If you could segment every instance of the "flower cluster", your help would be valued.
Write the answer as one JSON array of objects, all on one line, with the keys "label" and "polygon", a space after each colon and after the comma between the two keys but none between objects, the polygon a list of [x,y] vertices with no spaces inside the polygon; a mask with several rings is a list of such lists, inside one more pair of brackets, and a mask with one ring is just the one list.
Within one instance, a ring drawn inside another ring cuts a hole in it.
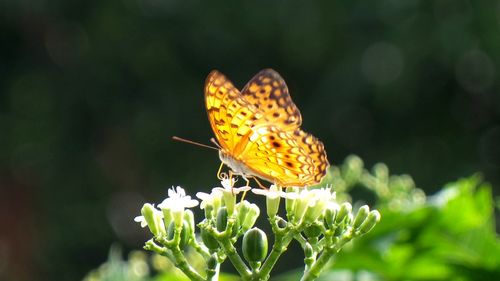
[{"label": "flower cluster", "polygon": [[[141,216],[135,218],[135,222],[140,222],[142,227],[148,226],[154,237],[146,243],[145,248],[166,256],[192,280],[217,280],[221,262],[229,259],[243,280],[267,280],[272,269],[281,255],[292,241],[297,241],[303,247],[305,258],[305,268],[302,280],[312,280],[316,278],[332,256],[340,250],[345,243],[371,230],[380,219],[379,211],[370,211],[368,206],[361,207],[354,216],[351,203],[346,202],[339,204],[336,200],[336,195],[329,186],[317,189],[297,188],[292,187],[284,190],[273,184],[268,190],[260,189],[252,189],[248,186],[234,187],[234,178],[224,178],[221,182],[222,187],[214,187],[210,193],[198,192],[195,196],[201,200],[200,208],[204,210],[205,218],[197,225],[200,231],[196,235],[193,211],[187,209],[197,206],[199,202],[187,195],[181,187],[169,189],[167,198],[155,208],[153,204],[145,204],[141,210]],[[260,209],[257,205],[242,199],[238,202],[237,197],[243,192],[242,198],[250,190],[256,195],[266,196],[266,213],[272,228],[274,244],[269,254],[267,233],[253,226],[260,214]],[[204,274],[194,269],[186,258],[183,249],[188,246],[195,250],[205,259],[206,265]],[[281,217],[279,213],[281,201],[285,201],[285,216]],[[235,244],[242,237],[242,250],[237,252]],[[243,253],[243,259],[238,253]]]}]

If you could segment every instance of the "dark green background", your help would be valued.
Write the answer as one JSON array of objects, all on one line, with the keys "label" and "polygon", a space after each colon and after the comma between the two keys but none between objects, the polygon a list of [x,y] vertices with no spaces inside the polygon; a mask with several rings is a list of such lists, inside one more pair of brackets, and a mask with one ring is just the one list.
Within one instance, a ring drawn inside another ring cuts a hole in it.
[{"label": "dark green background", "polygon": [[359,154],[370,166],[378,161],[386,162],[393,173],[410,173],[420,187],[431,193],[448,181],[480,171],[497,189],[500,183],[500,100],[499,94],[500,26],[500,5],[494,1],[441,0],[437,1],[394,0],[374,1],[210,1],[194,0],[0,1],[0,187],[0,280],[78,280],[106,259],[109,246],[116,241],[130,249],[139,249],[147,236],[132,220],[144,201],[159,203],[171,185],[181,185],[191,194],[217,185],[215,175],[219,162],[215,152],[169,140],[173,134],[206,143],[213,136],[206,117],[202,92],[204,80],[210,70],[217,69],[226,74],[240,88],[260,69],[271,67],[283,75],[303,116],[303,128],[320,138],[325,144],[330,161],[335,164],[351,153]]}]

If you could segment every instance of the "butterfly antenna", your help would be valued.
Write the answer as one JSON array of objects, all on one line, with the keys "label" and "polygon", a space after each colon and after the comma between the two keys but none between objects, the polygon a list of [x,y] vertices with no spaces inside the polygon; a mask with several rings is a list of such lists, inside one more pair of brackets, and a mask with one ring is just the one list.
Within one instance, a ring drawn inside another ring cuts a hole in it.
[{"label": "butterfly antenna", "polygon": [[221,147],[214,138],[211,138],[210,141],[216,145],[216,146],[219,150],[222,149]]},{"label": "butterfly antenna", "polygon": [[187,143],[202,147],[208,148],[216,150],[219,150],[219,148],[211,146],[196,142],[182,138],[175,136],[173,136],[172,139],[178,141]]}]

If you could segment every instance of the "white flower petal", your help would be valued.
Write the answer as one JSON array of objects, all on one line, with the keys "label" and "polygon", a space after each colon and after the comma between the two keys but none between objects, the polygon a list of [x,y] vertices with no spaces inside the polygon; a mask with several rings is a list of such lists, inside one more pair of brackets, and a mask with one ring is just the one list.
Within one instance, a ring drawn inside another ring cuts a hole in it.
[{"label": "white flower petal", "polygon": [[135,223],[136,222],[140,222],[142,228],[146,227],[147,225],[147,223],[144,217],[145,216],[138,216],[134,218]]},{"label": "white flower petal", "polygon": [[210,198],[211,196],[210,194],[203,192],[197,192],[195,196],[200,199],[202,200],[206,200]]}]

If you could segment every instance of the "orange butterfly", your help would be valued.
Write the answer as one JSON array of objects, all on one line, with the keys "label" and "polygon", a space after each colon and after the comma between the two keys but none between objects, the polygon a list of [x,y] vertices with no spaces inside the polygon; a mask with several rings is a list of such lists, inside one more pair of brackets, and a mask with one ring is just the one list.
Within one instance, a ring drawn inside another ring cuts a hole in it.
[{"label": "orange butterfly", "polygon": [[318,139],[300,129],[302,121],[301,115],[298,109],[291,99],[288,88],[283,79],[277,72],[271,69],[266,69],[261,71],[248,82],[241,92],[222,74],[215,70],[208,75],[205,85],[205,99],[208,116],[210,123],[220,147],[219,154],[221,161],[229,167],[234,174],[244,177],[259,177],[282,187],[295,186],[303,187],[318,184],[324,176],[329,165],[323,145]]}]

